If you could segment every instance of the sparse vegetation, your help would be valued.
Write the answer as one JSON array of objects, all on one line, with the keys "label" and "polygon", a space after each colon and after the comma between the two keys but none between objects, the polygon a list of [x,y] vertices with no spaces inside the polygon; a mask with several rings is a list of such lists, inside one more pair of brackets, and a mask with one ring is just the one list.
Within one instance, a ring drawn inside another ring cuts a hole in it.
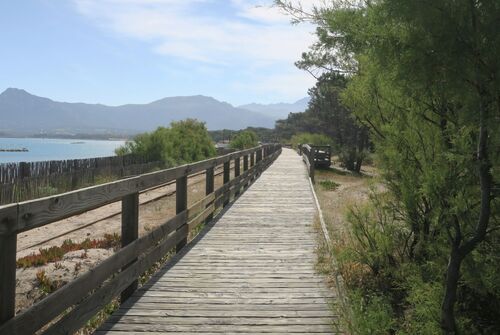
[{"label": "sparse vegetation", "polygon": [[322,186],[324,190],[329,191],[333,191],[337,189],[340,185],[332,180],[321,180],[320,182],[319,180],[319,185],[321,185]]},{"label": "sparse vegetation", "polygon": [[41,270],[36,273],[36,279],[38,284],[38,288],[45,294],[49,294],[53,292],[64,285],[63,282],[59,281],[54,281],[49,278],[44,270]]},{"label": "sparse vegetation", "polygon": [[82,258],[87,258],[85,250],[92,249],[105,249],[116,248],[120,246],[120,236],[116,234],[105,234],[103,239],[86,239],[82,242],[76,243],[71,240],[65,240],[61,246],[55,246],[48,248],[41,248],[38,253],[34,253],[30,255],[17,259],[17,268],[24,268],[40,266],[55,262],[61,261],[66,253],[73,251],[84,250],[82,254]]}]

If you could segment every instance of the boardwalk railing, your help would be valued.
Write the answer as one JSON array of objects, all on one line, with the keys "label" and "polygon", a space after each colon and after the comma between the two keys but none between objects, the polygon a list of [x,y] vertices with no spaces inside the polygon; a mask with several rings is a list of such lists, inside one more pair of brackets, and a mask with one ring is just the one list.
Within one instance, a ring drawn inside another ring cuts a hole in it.
[{"label": "boardwalk railing", "polygon": [[304,161],[307,167],[308,173],[311,180],[314,184],[315,166],[314,162],[315,160],[315,150],[313,150],[311,146],[307,144],[304,144],[299,146],[299,154],[302,155]]},{"label": "boardwalk railing", "polygon": [[[189,232],[204,222],[211,219],[218,209],[228,204],[232,197],[235,197],[266,169],[281,153],[281,145],[269,144],[203,161],[58,195],[36,200],[0,207],[0,335],[32,334],[43,328],[45,334],[70,334],[82,327],[89,319],[116,297],[121,295],[121,301],[125,300],[137,289],[139,276],[173,250],[177,252],[186,245]],[[15,315],[16,252],[16,236],[20,233],[121,200],[122,204],[122,248],[97,266],[19,314]],[[138,239],[139,192],[173,180],[176,180],[176,215],[147,235]],[[206,171],[206,197],[187,209],[187,182],[188,176],[202,171]],[[214,168],[223,164],[223,185],[214,191]],[[234,178],[230,179],[230,162],[234,160]]]},{"label": "boardwalk railing", "polygon": [[331,146],[327,145],[315,145],[303,144],[299,146],[299,154],[302,155],[303,159],[306,164],[311,181],[314,183],[315,167],[329,167],[331,164]]}]

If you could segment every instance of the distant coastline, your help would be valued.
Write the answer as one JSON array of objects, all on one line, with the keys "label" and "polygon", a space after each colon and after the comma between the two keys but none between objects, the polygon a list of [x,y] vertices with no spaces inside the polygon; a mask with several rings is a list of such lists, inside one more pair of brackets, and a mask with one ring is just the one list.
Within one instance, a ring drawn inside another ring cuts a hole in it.
[{"label": "distant coastline", "polygon": [[30,151],[26,148],[1,148],[0,146],[0,152],[28,152]]},{"label": "distant coastline", "polygon": [[110,135],[82,134],[77,134],[73,135],[69,134],[14,134],[0,133],[0,138],[7,139],[11,138],[24,139],[62,139],[73,140],[78,143],[81,140],[92,140],[115,141],[128,141],[134,138],[136,135],[126,135],[120,136],[114,135]]},{"label": "distant coastline", "polygon": [[127,141],[114,138],[97,138],[88,139],[76,138],[54,138],[40,137],[36,138],[32,137],[0,137],[0,163],[30,162],[41,161],[80,159],[114,156],[115,150]]}]

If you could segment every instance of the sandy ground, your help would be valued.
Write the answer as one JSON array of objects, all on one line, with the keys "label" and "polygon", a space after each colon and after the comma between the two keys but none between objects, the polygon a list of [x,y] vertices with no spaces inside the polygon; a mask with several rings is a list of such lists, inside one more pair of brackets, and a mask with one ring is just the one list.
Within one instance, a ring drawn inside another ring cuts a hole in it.
[{"label": "sandy ground", "polygon": [[[316,170],[315,181],[317,182],[315,187],[325,220],[332,238],[335,238],[337,234],[343,231],[346,223],[345,218],[347,212],[350,207],[362,205],[369,199],[370,187],[374,187],[379,190],[382,186],[377,181],[376,169],[369,166],[363,167],[361,176],[352,174],[342,169],[338,166],[332,166],[331,170]],[[325,190],[320,183],[323,180],[330,180],[340,185],[334,190]]]},{"label": "sandy ground", "polygon": [[[116,202],[79,215],[19,234],[17,242],[18,246],[17,259],[33,253],[37,253],[39,249],[54,246],[60,246],[64,240],[70,239],[75,242],[80,242],[87,238],[94,239],[102,238],[106,234],[120,233],[121,227],[121,202]],[[44,271],[49,280],[58,281],[61,285],[74,279],[111,255],[114,250],[90,249],[85,255],[84,251],[69,252],[61,262],[49,264],[42,266],[16,270],[16,312],[22,311],[46,295],[40,287],[35,275],[40,271]],[[140,194],[139,223],[139,234],[142,236],[168,220],[175,215],[175,184],[160,187]],[[188,206],[202,199],[205,195],[205,174],[191,177],[188,181]],[[222,186],[222,175],[215,175],[215,188]],[[221,171],[217,169],[216,174]]]}]

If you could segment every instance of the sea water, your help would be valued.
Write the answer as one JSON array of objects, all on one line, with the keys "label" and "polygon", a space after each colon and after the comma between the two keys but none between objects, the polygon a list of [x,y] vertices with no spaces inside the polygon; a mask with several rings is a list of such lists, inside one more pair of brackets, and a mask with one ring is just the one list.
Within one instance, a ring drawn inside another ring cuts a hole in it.
[{"label": "sea water", "polygon": [[0,152],[0,163],[15,162],[24,162],[54,160],[79,159],[100,157],[115,156],[114,150],[125,143],[124,141],[94,140],[62,139],[21,138],[0,138],[0,149],[21,149],[26,148],[27,152]]}]

